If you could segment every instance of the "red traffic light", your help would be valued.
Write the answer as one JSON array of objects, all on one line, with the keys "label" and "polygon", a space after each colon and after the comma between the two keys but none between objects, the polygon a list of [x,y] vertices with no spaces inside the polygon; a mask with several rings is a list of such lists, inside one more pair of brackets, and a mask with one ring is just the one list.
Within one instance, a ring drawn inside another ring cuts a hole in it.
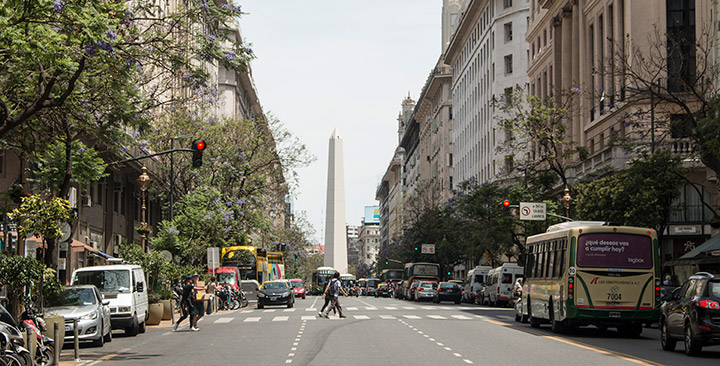
[{"label": "red traffic light", "polygon": [[509,207],[510,205],[510,201],[508,200],[504,200],[502,203],[503,206],[505,207]]},{"label": "red traffic light", "polygon": [[198,139],[198,140],[193,141],[192,145],[192,149],[197,151],[201,151],[205,149],[206,145],[203,140]]}]

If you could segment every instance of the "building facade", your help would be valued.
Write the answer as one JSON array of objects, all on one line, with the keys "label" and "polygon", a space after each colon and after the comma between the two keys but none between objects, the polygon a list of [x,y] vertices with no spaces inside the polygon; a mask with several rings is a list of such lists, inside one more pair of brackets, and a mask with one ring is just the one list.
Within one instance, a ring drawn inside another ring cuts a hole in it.
[{"label": "building facade", "polygon": [[366,222],[364,220],[360,228],[358,240],[358,263],[362,263],[368,266],[371,266],[375,264],[377,260],[377,256],[380,246],[380,223]]},{"label": "building facade", "polygon": [[524,88],[528,81],[526,70],[528,66],[528,45],[523,36],[527,30],[529,6],[527,1],[513,0],[470,0],[465,3],[461,19],[443,56],[444,63],[452,67],[452,115],[453,171],[454,184],[475,178],[480,183],[494,181],[507,165],[512,165],[512,155],[499,152],[499,148],[509,137],[498,123],[500,111],[492,101],[505,98],[519,88]]}]

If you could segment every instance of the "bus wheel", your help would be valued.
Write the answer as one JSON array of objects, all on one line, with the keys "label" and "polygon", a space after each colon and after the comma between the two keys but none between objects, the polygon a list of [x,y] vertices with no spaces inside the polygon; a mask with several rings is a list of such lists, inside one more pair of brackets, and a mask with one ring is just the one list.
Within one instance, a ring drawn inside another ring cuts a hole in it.
[{"label": "bus wheel", "polygon": [[520,322],[524,324],[527,324],[529,321],[529,317],[527,315],[523,315],[521,316],[521,320]]},{"label": "bus wheel", "polygon": [[551,320],[551,329],[553,333],[559,334],[564,333],[565,329],[565,325],[563,321],[559,321],[555,319]]},{"label": "bus wheel", "polygon": [[530,326],[533,328],[539,328],[541,324],[541,319],[536,318],[531,316],[530,319]]}]

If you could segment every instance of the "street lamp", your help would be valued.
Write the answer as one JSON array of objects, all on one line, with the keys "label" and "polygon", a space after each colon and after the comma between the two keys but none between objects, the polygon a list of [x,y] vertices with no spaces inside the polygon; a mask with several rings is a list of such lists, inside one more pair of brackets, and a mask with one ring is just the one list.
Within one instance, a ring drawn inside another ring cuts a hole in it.
[{"label": "street lamp", "polygon": [[[147,173],[147,169],[144,164],[141,169],[142,173],[138,178],[137,181],[142,193],[142,205],[141,222],[141,226],[147,226],[146,219],[146,198],[145,194],[150,185],[151,181],[150,177]],[[146,252],[146,244],[147,232],[143,231],[141,234],[141,243],[143,252]]]},{"label": "street lamp", "polygon": [[570,195],[569,190],[567,186],[565,186],[564,193],[563,197],[561,198],[561,202],[565,209],[566,216],[569,217],[569,210],[571,205],[572,199]]},{"label": "street lamp", "polygon": [[[648,92],[650,96],[650,100],[651,108],[650,110],[651,114],[651,154],[654,154],[655,146],[655,140],[654,123],[655,115],[654,110],[655,108],[654,93],[652,89],[656,83],[652,81],[650,88],[647,90],[643,90],[635,88],[629,87],[625,87],[625,90],[631,92],[638,94],[648,94]],[[657,82],[658,90],[658,96],[660,93],[660,84],[661,83]]]}]

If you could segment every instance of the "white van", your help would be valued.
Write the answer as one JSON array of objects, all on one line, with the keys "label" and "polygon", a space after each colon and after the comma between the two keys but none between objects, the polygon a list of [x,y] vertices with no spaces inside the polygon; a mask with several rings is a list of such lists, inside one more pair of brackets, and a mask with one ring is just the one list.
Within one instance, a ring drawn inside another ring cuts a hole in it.
[{"label": "white van", "polygon": [[145,333],[145,322],[148,316],[148,299],[147,288],[143,269],[138,265],[108,265],[79,268],[73,272],[71,285],[95,285],[109,302],[112,329],[123,329],[127,335],[134,336],[138,333]]},{"label": "white van", "polygon": [[475,299],[484,282],[486,277],[488,273],[492,268],[488,266],[476,266],[475,268],[469,271],[467,276],[463,284],[462,302],[475,303]]},{"label": "white van", "polygon": [[506,263],[501,266],[493,269],[488,272],[487,279],[485,286],[485,297],[491,306],[505,306],[511,304],[512,294],[512,288],[517,278],[521,278],[524,272],[524,268],[515,263]]}]

